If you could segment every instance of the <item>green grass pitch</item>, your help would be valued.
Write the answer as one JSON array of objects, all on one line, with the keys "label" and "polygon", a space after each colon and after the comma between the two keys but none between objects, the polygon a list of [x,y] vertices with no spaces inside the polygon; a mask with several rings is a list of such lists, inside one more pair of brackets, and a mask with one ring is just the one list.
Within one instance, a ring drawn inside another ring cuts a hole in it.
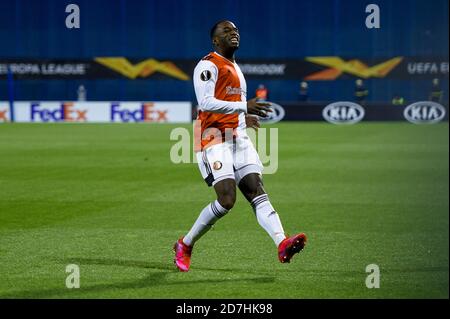
[{"label": "green grass pitch", "polygon": [[[282,123],[273,126],[279,128],[279,168],[277,174],[264,176],[266,188],[288,234],[304,231],[310,237],[307,247],[288,264],[280,264],[277,259],[276,248],[271,239],[258,224],[250,207],[240,194],[233,210],[196,244],[193,253],[191,272],[181,273],[174,269],[172,247],[176,239],[187,232],[203,207],[215,198],[213,190],[202,181],[196,164],[171,164],[169,153],[172,144],[168,136],[175,125],[95,124],[1,124],[0,132],[0,298],[448,298],[449,244],[449,123],[434,125],[415,125],[407,123],[364,123],[351,126],[339,126],[322,123]],[[67,289],[65,267],[73,263],[80,266],[80,289]],[[381,274],[379,289],[368,289],[365,284],[368,264],[378,264]]]}]

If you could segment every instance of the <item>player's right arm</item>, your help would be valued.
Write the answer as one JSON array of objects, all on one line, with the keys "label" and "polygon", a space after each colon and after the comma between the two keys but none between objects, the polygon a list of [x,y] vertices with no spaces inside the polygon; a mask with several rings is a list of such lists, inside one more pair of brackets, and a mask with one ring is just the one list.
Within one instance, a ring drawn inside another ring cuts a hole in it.
[{"label": "player's right arm", "polygon": [[198,103],[201,110],[206,111],[227,114],[239,113],[243,112],[258,115],[263,117],[267,116],[266,112],[271,112],[270,105],[269,103],[256,102],[256,99],[252,99],[246,102],[244,101],[235,102],[220,100],[215,97],[215,89],[218,76],[218,70],[216,66],[213,62],[206,60],[201,60],[195,68],[193,78],[195,91]]}]

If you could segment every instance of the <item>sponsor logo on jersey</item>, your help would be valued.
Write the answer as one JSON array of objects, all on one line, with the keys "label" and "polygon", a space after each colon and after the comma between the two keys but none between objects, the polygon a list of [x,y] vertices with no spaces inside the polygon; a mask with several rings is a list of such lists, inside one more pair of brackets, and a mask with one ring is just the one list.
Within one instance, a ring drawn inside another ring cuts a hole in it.
[{"label": "sponsor logo on jersey", "polygon": [[266,101],[271,104],[270,108],[274,111],[272,112],[267,113],[268,117],[264,118],[260,117],[260,121],[262,122],[269,123],[275,123],[280,121],[284,118],[285,114],[285,110],[284,109],[281,105],[271,102]]},{"label": "sponsor logo on jersey", "polygon": [[60,104],[55,108],[53,105],[37,103],[31,103],[31,109],[30,107],[31,117],[31,122],[35,122],[39,121],[44,122],[83,122],[88,120],[87,115],[88,109],[76,109],[73,102],[65,102]]},{"label": "sponsor logo on jersey", "polygon": [[189,79],[188,75],[181,70],[172,62],[168,61],[160,62],[154,59],[148,59],[133,65],[126,58],[122,57],[115,58],[111,57],[97,57],[95,61],[119,73],[128,78],[133,79],[139,77],[144,78],[148,77],[157,72],[173,77],[178,79],[187,81]]},{"label": "sponsor logo on jersey", "polygon": [[417,124],[432,124],[440,122],[444,118],[446,114],[446,110],[444,106],[435,102],[427,101],[422,101],[411,104],[405,108],[403,114],[406,120],[412,123]]},{"label": "sponsor logo on jersey", "polygon": [[323,109],[322,114],[323,118],[327,121],[334,124],[353,124],[358,122],[362,120],[365,114],[364,108],[358,104],[351,102],[347,102],[338,102],[332,103],[328,105]]},{"label": "sponsor logo on jersey", "polygon": [[228,86],[224,89],[226,89],[226,94],[229,95],[241,95],[242,91],[243,90],[239,87],[235,87],[237,88]]}]

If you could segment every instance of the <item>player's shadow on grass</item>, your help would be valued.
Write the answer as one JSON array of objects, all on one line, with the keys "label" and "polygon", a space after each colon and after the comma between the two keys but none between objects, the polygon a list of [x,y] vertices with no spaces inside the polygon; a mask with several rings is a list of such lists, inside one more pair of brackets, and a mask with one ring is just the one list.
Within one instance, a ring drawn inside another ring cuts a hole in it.
[{"label": "player's shadow on grass", "polygon": [[82,258],[69,258],[64,260],[64,263],[70,264],[71,263],[79,265],[79,266],[84,265],[93,265],[116,266],[120,266],[136,268],[152,269],[157,270],[162,270],[174,272],[177,270],[174,265],[169,263],[157,262],[152,262],[132,260],[119,259],[103,258]]},{"label": "player's shadow on grass", "polygon": [[[99,258],[72,258],[64,260],[67,264],[72,263],[80,265],[83,264],[94,265],[117,266],[122,266],[129,267],[150,269],[161,270],[167,270],[175,273],[179,272],[176,268],[174,264],[171,260],[167,262],[153,262],[130,260],[121,259]],[[254,273],[255,271],[236,268],[218,268],[195,266],[195,270],[201,270],[222,272],[243,273]]]},{"label": "player's shadow on grass", "polygon": [[[79,289],[69,289],[64,286],[64,281],[61,288],[47,289],[26,290],[13,292],[5,295],[0,295],[0,298],[47,298],[70,297],[74,294],[78,297],[84,293],[88,294],[105,292],[109,290],[126,289],[137,289],[161,286],[192,285],[204,284],[209,285],[216,285],[221,283],[246,282],[253,284],[261,284],[274,282],[276,278],[267,276],[218,279],[217,277],[211,279],[179,280],[179,278],[170,280],[171,279],[166,277],[170,274],[179,273],[175,266],[167,263],[149,262],[115,259],[89,258],[72,258],[64,260],[64,262],[77,264],[81,267],[84,265],[95,265],[116,266],[135,267],[156,270],[158,272],[152,272],[143,278],[135,280],[122,282],[93,285],[89,285],[89,283],[84,283],[82,276],[80,279],[81,284]],[[230,269],[210,269],[200,268],[197,270],[234,271]],[[140,297],[159,298],[155,295],[144,295]],[[127,297],[125,293],[122,297]],[[95,297],[102,297],[100,295]]]}]

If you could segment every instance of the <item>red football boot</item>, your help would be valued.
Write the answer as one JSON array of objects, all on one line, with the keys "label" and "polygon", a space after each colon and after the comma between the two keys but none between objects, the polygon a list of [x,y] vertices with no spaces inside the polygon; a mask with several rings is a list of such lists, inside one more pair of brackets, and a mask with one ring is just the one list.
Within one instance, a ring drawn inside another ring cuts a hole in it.
[{"label": "red football boot", "polygon": [[293,257],[293,255],[301,251],[304,247],[307,240],[307,236],[303,233],[299,234],[286,238],[279,244],[278,249],[278,257],[280,262],[283,263],[289,263],[291,258]]},{"label": "red football boot", "polygon": [[178,269],[183,272],[187,272],[189,270],[191,259],[192,247],[187,245],[183,243],[182,238],[181,238],[175,243],[174,248],[175,255],[174,262]]}]

